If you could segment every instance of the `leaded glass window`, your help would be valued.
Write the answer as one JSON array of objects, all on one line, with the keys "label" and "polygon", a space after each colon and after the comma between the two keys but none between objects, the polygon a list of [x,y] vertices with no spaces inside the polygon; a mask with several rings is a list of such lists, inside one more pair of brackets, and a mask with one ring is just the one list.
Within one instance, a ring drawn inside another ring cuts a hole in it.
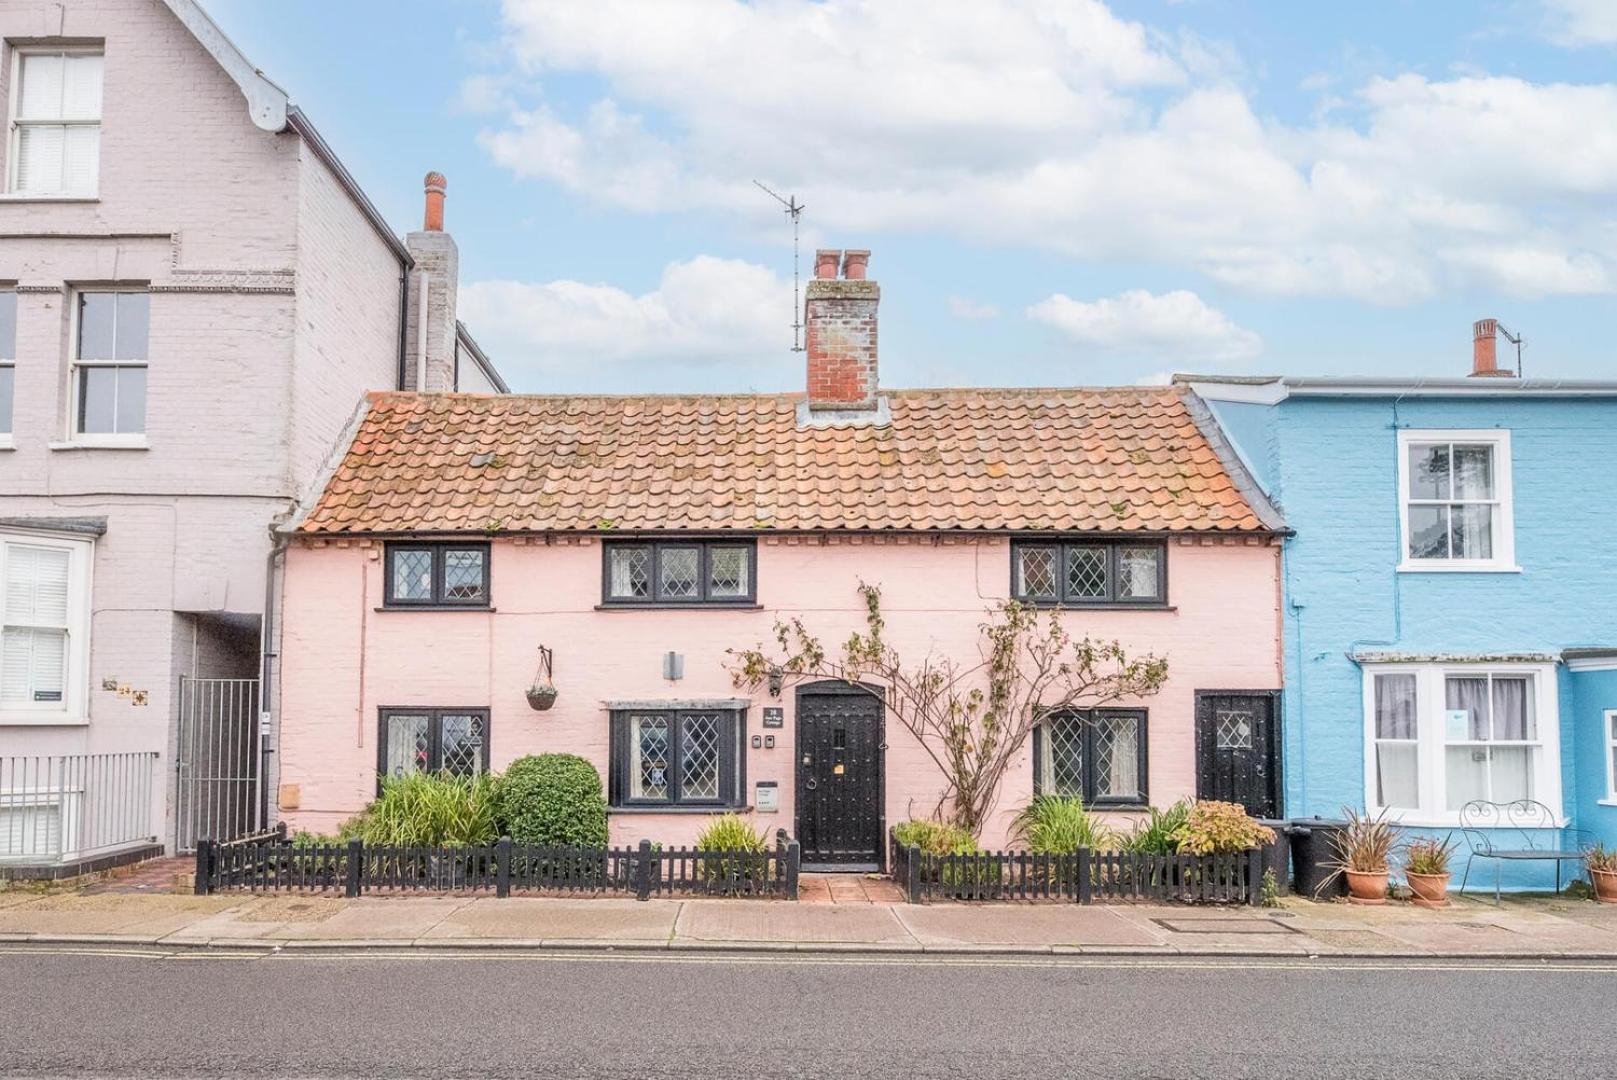
[{"label": "leaded glass window", "polygon": [[484,709],[399,708],[381,710],[378,769],[381,778],[405,776],[414,773],[447,773],[454,776],[473,777],[488,771],[490,759],[488,711]]},{"label": "leaded glass window", "polygon": [[1065,542],[1030,540],[1014,543],[1012,550],[1012,593],[1016,599],[1033,604],[1087,606],[1156,606],[1166,603],[1166,547],[1159,541],[1130,542],[1089,540]]},{"label": "leaded glass window", "polygon": [[385,605],[391,607],[486,607],[490,602],[489,544],[451,544],[391,543],[386,548]]},{"label": "leaded glass window", "polygon": [[614,712],[612,728],[612,768],[609,786],[613,806],[654,805],[735,806],[742,800],[739,773],[742,714],[740,710],[668,710]]},{"label": "leaded glass window", "polygon": [[755,594],[755,545],[750,542],[686,539],[661,541],[616,541],[605,544],[603,604],[645,605],[732,604],[751,602]]},{"label": "leaded glass window", "polygon": [[1035,788],[1042,793],[1081,798],[1088,805],[1143,805],[1147,800],[1145,766],[1146,713],[1142,710],[1063,710],[1049,715],[1034,732]]}]

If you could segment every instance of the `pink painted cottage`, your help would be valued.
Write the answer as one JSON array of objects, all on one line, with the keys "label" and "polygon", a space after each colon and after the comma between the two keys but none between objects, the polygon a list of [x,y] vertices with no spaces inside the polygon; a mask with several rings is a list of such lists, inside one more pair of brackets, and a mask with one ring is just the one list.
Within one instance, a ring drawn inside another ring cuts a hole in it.
[{"label": "pink painted cottage", "polygon": [[[835,682],[737,692],[726,653],[770,640],[776,619],[795,615],[829,643],[864,625],[859,582],[880,584],[888,638],[904,653],[977,657],[985,611],[1008,596],[1059,608],[1069,630],[1167,657],[1170,675],[1160,694],[1088,716],[1053,715],[1021,751],[981,840],[1001,845],[1011,817],[1037,789],[1077,794],[1119,816],[1195,794],[1239,799],[1261,814],[1278,812],[1279,520],[1222,441],[1194,394],[1182,388],[881,390],[877,382],[877,284],[864,278],[868,252],[822,252],[807,297],[807,394],[692,396],[508,396],[372,393],[322,491],[287,530],[278,810],[291,826],[329,832],[376,794],[380,776],[413,769],[497,770],[521,754],[568,750],[594,761],[609,787],[614,842],[688,843],[712,815],[733,808],[800,838],[805,866],[879,868],[886,825],[933,810],[943,777],[907,730],[883,717],[880,699]],[[555,706],[538,712],[527,701],[542,646],[554,655]]]}]

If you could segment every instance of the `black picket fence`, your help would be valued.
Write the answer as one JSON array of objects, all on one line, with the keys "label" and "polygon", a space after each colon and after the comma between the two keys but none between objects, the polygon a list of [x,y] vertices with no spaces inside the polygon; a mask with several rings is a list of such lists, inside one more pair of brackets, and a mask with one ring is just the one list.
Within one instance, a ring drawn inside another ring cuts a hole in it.
[{"label": "black picket fence", "polygon": [[1070,853],[1008,851],[939,855],[901,844],[890,834],[890,865],[893,878],[912,904],[939,899],[964,900],[1058,900],[1085,904],[1115,901],[1168,901],[1259,904],[1262,890],[1263,848],[1254,848],[1235,853],[1204,856],[1097,851],[1082,848]]},{"label": "black picket fence", "polygon": [[666,896],[773,897],[797,900],[800,863],[800,844],[778,829],[774,847],[762,852],[718,851],[660,847],[645,839],[635,848],[578,847],[519,844],[506,837],[489,846],[376,846],[355,840],[336,845],[300,845],[289,842],[283,824],[275,830],[228,842],[198,841],[195,892],[201,894],[232,891],[342,894],[351,898],[366,894],[489,892],[501,898],[519,892],[633,895],[642,900]]}]

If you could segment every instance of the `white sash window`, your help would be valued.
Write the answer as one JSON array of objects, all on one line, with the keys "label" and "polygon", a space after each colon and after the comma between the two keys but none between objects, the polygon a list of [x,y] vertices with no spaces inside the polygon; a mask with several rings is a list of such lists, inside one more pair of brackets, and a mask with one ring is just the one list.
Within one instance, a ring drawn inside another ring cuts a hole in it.
[{"label": "white sash window", "polygon": [[102,53],[79,49],[16,50],[12,81],[9,188],[13,193],[43,196],[94,197],[98,189],[103,63]]},{"label": "white sash window", "polygon": [[88,588],[91,542],[0,533],[0,674],[0,717],[9,723],[82,722],[85,713],[88,630]]}]

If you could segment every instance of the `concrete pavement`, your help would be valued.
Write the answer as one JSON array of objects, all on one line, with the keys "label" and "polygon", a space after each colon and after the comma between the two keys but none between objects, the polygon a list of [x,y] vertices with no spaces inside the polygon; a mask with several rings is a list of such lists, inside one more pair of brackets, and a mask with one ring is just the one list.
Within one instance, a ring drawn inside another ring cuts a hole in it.
[{"label": "concrete pavement", "polygon": [[750,900],[669,900],[447,897],[195,896],[67,892],[38,893],[0,892],[0,941],[44,943],[70,941],[186,947],[305,948],[467,947],[716,951],[1199,955],[1433,957],[1552,957],[1617,958],[1617,907],[1567,899],[1508,899],[1501,906],[1468,898],[1441,912],[1397,904],[1374,909],[1288,898],[1280,909],[1143,905],[981,904],[794,903]]}]

